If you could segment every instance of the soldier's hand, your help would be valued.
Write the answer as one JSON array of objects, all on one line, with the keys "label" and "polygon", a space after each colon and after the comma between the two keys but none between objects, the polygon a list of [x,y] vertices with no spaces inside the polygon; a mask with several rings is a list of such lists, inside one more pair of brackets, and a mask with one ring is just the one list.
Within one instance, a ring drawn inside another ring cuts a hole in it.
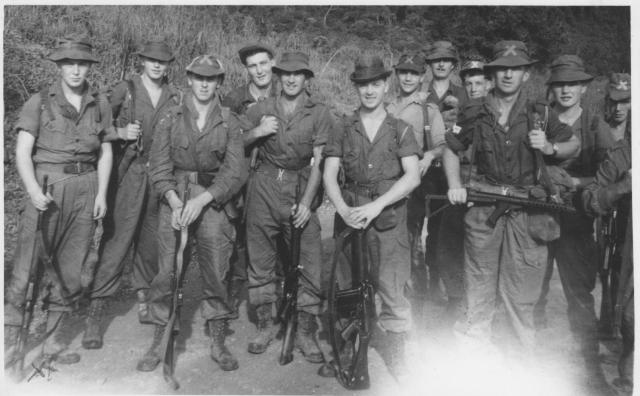
[{"label": "soldier's hand", "polygon": [[49,192],[43,194],[39,186],[37,186],[38,188],[34,190],[29,192],[30,199],[37,210],[42,211],[46,211],[49,205],[53,200],[53,199]]},{"label": "soldier's hand", "polygon": [[185,204],[179,224],[183,227],[189,226],[191,224],[199,217],[205,205],[202,204],[201,200],[196,197],[196,198],[190,200]]},{"label": "soldier's hand", "polygon": [[531,130],[528,135],[530,144],[532,148],[542,151],[544,154],[548,155],[553,154],[553,148],[552,144],[548,142],[545,131],[540,130]]},{"label": "soldier's hand", "polygon": [[93,214],[93,219],[96,220],[102,219],[106,215],[107,207],[106,201],[106,197],[102,196],[97,196],[94,203]]},{"label": "soldier's hand", "polygon": [[126,126],[122,128],[118,128],[118,134],[121,139],[126,140],[136,140],[141,133],[142,132],[140,124],[137,120],[135,123],[131,123]]},{"label": "soldier's hand", "polygon": [[180,224],[180,219],[182,212],[182,206],[172,209],[171,222],[171,224],[172,228],[179,231],[182,228]]},{"label": "soldier's hand", "polygon": [[374,201],[359,207],[353,208],[351,212],[351,217],[354,222],[359,226],[354,228],[365,228],[381,213],[384,208],[382,207]]},{"label": "soldier's hand", "polygon": [[302,203],[293,205],[292,209],[293,223],[294,227],[301,228],[305,226],[305,225],[311,217],[311,212],[310,208],[306,205]]},{"label": "soldier's hand", "polygon": [[278,129],[278,121],[276,117],[271,115],[264,115],[261,119],[259,127],[260,129],[260,136],[268,136],[276,133]]},{"label": "soldier's hand", "polygon": [[447,195],[451,204],[462,204],[466,202],[467,198],[467,192],[466,188],[452,188],[448,190]]}]

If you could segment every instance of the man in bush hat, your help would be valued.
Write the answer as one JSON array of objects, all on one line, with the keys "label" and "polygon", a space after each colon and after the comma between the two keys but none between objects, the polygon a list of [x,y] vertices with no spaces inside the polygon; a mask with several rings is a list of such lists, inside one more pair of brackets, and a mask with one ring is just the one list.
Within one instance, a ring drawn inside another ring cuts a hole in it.
[{"label": "man in bush hat", "polygon": [[[385,360],[391,373],[399,380],[406,375],[404,356],[405,337],[411,326],[411,310],[409,301],[405,298],[404,287],[410,277],[410,252],[407,226],[406,197],[420,184],[419,157],[423,154],[417,143],[411,125],[390,115],[385,109],[383,99],[389,88],[387,78],[393,72],[386,70],[380,57],[359,58],[351,77],[360,98],[360,107],[354,114],[345,116],[340,124],[332,132],[324,151],[325,163],[323,176],[327,194],[336,208],[337,233],[346,226],[367,230],[368,248],[374,261],[370,263],[373,272],[378,274],[377,291],[382,303],[378,323],[385,332],[385,338],[382,343],[389,352]],[[341,165],[344,169],[345,183],[342,192],[338,180],[338,173]]]},{"label": "man in bush hat", "polygon": [[[225,207],[245,182],[247,174],[243,153],[240,125],[236,117],[228,108],[221,106],[218,90],[223,81],[225,72],[221,62],[213,55],[199,55],[186,67],[189,90],[182,105],[173,106],[163,111],[156,126],[150,154],[150,177],[157,192],[162,198],[159,210],[158,245],[158,273],[152,280],[148,298],[148,312],[141,322],[155,324],[155,333],[151,346],[139,362],[137,368],[141,371],[152,371],[160,361],[161,341],[167,323],[172,292],[170,279],[176,252],[177,231],[188,226],[190,235],[194,235],[197,241],[196,251],[201,274],[203,293],[200,310],[209,330],[211,358],[225,371],[238,369],[238,361],[224,344],[229,320],[235,312],[229,301],[226,280],[235,237],[235,229],[231,223]],[[188,188],[191,193],[188,201],[183,203],[183,192]]]},{"label": "man in bush hat", "polygon": [[[69,315],[78,299],[83,285],[82,277],[85,258],[88,254],[97,221],[103,218],[107,210],[106,196],[112,158],[111,142],[117,138],[112,122],[110,107],[106,97],[91,89],[87,81],[91,65],[98,62],[92,52],[92,46],[86,39],[67,38],[58,40],[58,45],[48,58],[58,66],[60,78],[27,101],[22,109],[15,128],[18,134],[16,148],[16,166],[28,196],[22,213],[12,274],[5,291],[5,362],[17,357],[13,352],[21,323],[32,263],[38,260],[43,275],[33,291],[38,296],[38,289],[48,309],[47,332],[53,332],[43,343],[43,362],[56,361],[62,364],[77,363],[81,357],[76,353],[67,353],[69,324]],[[43,193],[41,185],[48,178],[48,192]],[[37,237],[37,221],[42,227],[41,241]]]},{"label": "man in bush hat", "polygon": [[625,73],[612,73],[610,77],[605,100],[605,119],[610,127],[615,140],[625,139],[630,141],[631,125],[631,79],[629,74]]},{"label": "man in bush hat", "polygon": [[448,104],[444,102],[450,95],[458,100],[460,106],[466,99],[466,93],[464,89],[451,81],[453,72],[459,61],[457,50],[451,42],[447,41],[436,41],[431,45],[427,51],[426,60],[431,69],[433,78],[428,87],[427,91],[429,94],[427,100],[438,105],[441,111],[447,110]]},{"label": "man in bush hat", "polygon": [[153,141],[153,129],[160,115],[169,107],[179,104],[182,94],[173,86],[167,83],[166,74],[169,65],[175,58],[165,41],[151,40],[145,43],[139,52],[141,73],[121,82],[114,88],[110,99],[119,139],[114,148],[116,159],[110,187],[110,210],[105,222],[105,230],[96,275],[91,292],[91,303],[89,308],[85,332],[82,341],[83,347],[89,349],[101,348],[103,341],[102,323],[106,302],[119,288],[127,255],[132,245],[134,249],[132,285],[137,292],[141,316],[146,308],[146,297],[151,280],[157,271],[157,254],[158,198],[152,187],[148,176],[149,162],[149,150]]},{"label": "man in bush hat", "polygon": [[[550,272],[555,258],[567,301],[570,326],[579,343],[589,371],[590,383],[600,378],[600,385],[606,384],[599,362],[599,348],[593,294],[599,267],[598,258],[598,249],[593,237],[593,220],[583,214],[561,213],[559,220],[561,230],[559,239],[549,244],[548,266]],[[582,59],[575,55],[560,55],[551,62],[551,75],[548,82],[553,98],[552,108],[557,112],[560,121],[571,126],[574,134],[581,142],[579,152],[574,156],[562,162],[561,166],[566,169],[578,194],[594,179],[598,167],[613,144],[613,138],[606,123],[588,108],[582,106],[582,98],[586,93],[589,82],[594,78],[586,72]],[[536,303],[536,316],[540,306]],[[547,285],[543,290],[549,290]]]},{"label": "man in bush hat", "polygon": [[[259,354],[265,351],[277,332],[272,320],[272,305],[277,300],[276,285],[277,239],[282,238],[288,248],[293,227],[302,229],[301,236],[300,264],[302,268],[297,299],[298,323],[296,334],[296,344],[308,362],[321,363],[324,359],[316,339],[317,319],[320,307],[321,243],[320,223],[315,212],[323,196],[319,191],[321,179],[320,165],[322,158],[321,154],[329,133],[334,124],[328,107],[318,101],[308,93],[307,87],[314,74],[310,68],[308,55],[300,52],[285,52],[273,70],[280,81],[282,89],[278,97],[261,101],[247,110],[246,116],[254,128],[243,135],[245,147],[249,149],[258,148],[257,162],[251,173],[247,189],[246,213],[247,245],[249,256],[249,302],[256,307],[257,320],[257,335],[248,343],[249,352]],[[258,127],[266,116],[276,117],[278,123],[275,131]],[[298,185],[301,194],[296,203],[296,189]]]},{"label": "man in bush hat", "polygon": [[[530,58],[526,46],[521,41],[500,41],[494,47],[494,60],[486,66],[496,86],[484,99],[470,102],[461,116],[461,131],[457,134],[448,132],[446,136],[448,146],[443,157],[449,185],[448,195],[451,203],[466,203],[468,190],[461,183],[460,162],[456,154],[470,147],[477,166],[477,178],[503,190],[523,188],[529,191],[535,186],[536,158],[535,150],[541,152],[545,162],[563,160],[575,155],[580,142],[573,136],[570,127],[560,122],[555,112],[548,109],[545,103],[530,101],[520,91],[529,77],[529,66],[537,61]],[[547,219],[546,214],[534,215],[528,208],[517,208],[499,217],[494,228],[485,222],[495,209],[495,205],[476,205],[468,209],[465,218],[465,254],[464,273],[467,308],[467,317],[456,322],[455,329],[463,347],[491,352],[491,324],[498,297],[504,302],[509,320],[516,334],[525,356],[532,356],[535,343],[535,330],[533,322],[533,306],[540,292],[547,260],[547,241],[553,238],[546,228],[536,228],[537,222]],[[536,115],[543,119],[548,114],[542,125],[536,125]]]},{"label": "man in bush hat", "polygon": [[[233,111],[240,115],[245,114],[247,110],[257,102],[268,98],[277,96],[276,84],[273,82],[274,50],[265,44],[259,43],[250,43],[239,50],[238,55],[247,72],[249,79],[248,83],[236,88],[224,97],[222,103]],[[234,307],[239,304],[239,298],[248,278],[247,271],[246,230],[243,217],[239,217],[235,223],[238,236],[236,240],[234,256],[235,260],[232,265],[232,277],[230,286]],[[278,122],[275,116],[264,116],[258,126],[263,132],[275,132],[278,126]],[[241,193],[242,197],[237,200],[240,207],[246,199],[246,192],[244,188]],[[248,163],[249,161],[250,153],[246,151]]]},{"label": "man in bush hat", "polygon": [[491,88],[491,80],[484,70],[485,60],[478,56],[474,56],[469,58],[462,64],[459,75],[469,99],[478,99],[486,96]]},{"label": "man in bush hat", "polygon": [[409,285],[416,294],[425,294],[427,283],[423,244],[421,238],[425,214],[425,189],[429,183],[429,170],[434,163],[440,166],[440,160],[445,145],[443,120],[437,105],[426,101],[419,90],[424,78],[426,70],[426,62],[424,56],[418,53],[409,52],[401,55],[395,68],[395,73],[399,87],[397,96],[387,107],[387,111],[395,117],[401,119],[411,125],[418,145],[423,151],[423,157],[419,162],[421,177],[425,178],[420,187],[413,191],[407,205],[407,216],[411,249],[411,264],[412,280]]}]

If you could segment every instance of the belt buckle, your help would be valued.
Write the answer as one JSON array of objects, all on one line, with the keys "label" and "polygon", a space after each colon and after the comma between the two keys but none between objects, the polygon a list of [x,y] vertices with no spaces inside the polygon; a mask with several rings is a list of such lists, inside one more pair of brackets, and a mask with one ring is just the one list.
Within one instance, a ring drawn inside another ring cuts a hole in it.
[{"label": "belt buckle", "polygon": [[278,168],[278,174],[276,180],[281,181],[283,180],[283,177],[285,170],[281,168]]}]

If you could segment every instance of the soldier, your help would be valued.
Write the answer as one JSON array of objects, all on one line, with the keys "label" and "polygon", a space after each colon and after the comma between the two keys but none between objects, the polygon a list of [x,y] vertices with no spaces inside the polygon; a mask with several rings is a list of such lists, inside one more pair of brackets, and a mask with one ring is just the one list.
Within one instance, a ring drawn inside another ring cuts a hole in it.
[{"label": "soldier", "polygon": [[[176,253],[176,231],[186,226],[197,241],[197,254],[203,285],[203,297],[200,308],[207,325],[211,341],[210,356],[225,372],[239,368],[236,359],[224,344],[229,319],[233,316],[233,308],[230,304],[225,281],[236,233],[224,208],[245,182],[247,173],[243,157],[243,149],[239,122],[228,108],[221,106],[217,90],[223,81],[225,72],[219,60],[210,55],[202,55],[195,58],[186,68],[190,92],[185,96],[183,104],[165,110],[158,121],[150,154],[150,177],[157,192],[162,198],[159,211],[158,246],[159,250],[158,274],[153,279],[148,297],[148,313],[140,322],[156,324],[152,345],[139,362],[136,368],[141,371],[152,371],[160,361],[160,344],[167,322],[172,291],[170,285],[171,273]],[[180,201],[185,187],[187,178],[192,197],[186,202]]]},{"label": "soldier", "polygon": [[[229,108],[239,115],[244,115],[249,107],[264,99],[277,96],[276,84],[272,82],[274,59],[274,50],[262,43],[254,43],[243,47],[238,51],[238,55],[248,74],[250,81],[246,84],[235,89],[225,96],[222,101],[223,105]],[[232,277],[230,287],[234,308],[238,303],[238,298],[242,289],[248,278],[247,273],[247,251],[245,246],[246,238],[246,229],[243,218],[239,218],[234,222],[237,232],[237,238],[235,244],[235,253],[233,257],[236,261],[232,263]],[[277,119],[272,116],[265,116],[261,121],[261,127],[275,131],[277,127]],[[246,199],[246,191],[244,187],[242,193],[243,199],[237,201],[241,205]],[[251,153],[245,153],[249,159]]]},{"label": "soldier", "polygon": [[[51,258],[51,262],[45,264],[45,275],[40,283],[43,299],[48,308],[48,329],[54,332],[45,340],[42,353],[46,359],[68,364],[79,362],[80,356],[76,353],[65,353],[69,341],[63,336],[72,307],[80,295],[84,261],[89,251],[97,220],[103,218],[107,210],[106,197],[112,162],[111,142],[117,138],[112,125],[112,116],[107,99],[89,86],[87,78],[92,63],[98,62],[92,52],[92,45],[85,39],[66,38],[58,41],[58,45],[48,59],[56,63],[61,77],[28,100],[22,108],[16,127],[18,134],[16,150],[16,166],[29,197],[21,214],[18,243],[11,278],[6,288],[5,301],[5,333],[9,341],[4,347],[10,359],[19,329],[30,267],[34,256]],[[40,210],[42,214],[42,243],[36,239],[36,221]],[[48,176],[49,191],[46,195],[41,192],[44,175]]]},{"label": "soldier", "polygon": [[174,57],[168,45],[161,41],[147,41],[138,53],[142,70],[140,74],[118,84],[111,95],[111,104],[119,139],[116,148],[116,158],[121,161],[115,164],[111,190],[113,208],[105,223],[105,228],[97,270],[91,293],[91,299],[82,346],[87,349],[97,349],[102,347],[103,337],[101,325],[107,300],[117,291],[121,282],[126,257],[130,247],[134,246],[134,259],[132,277],[132,286],[137,292],[140,316],[145,316],[147,294],[152,280],[157,271],[157,258],[158,197],[151,187],[151,182],[148,177],[149,151],[153,141],[153,127],[166,108],[180,103],[181,93],[166,81],[167,68]]},{"label": "soldier", "polygon": [[485,73],[484,68],[485,60],[477,56],[475,57],[471,57],[465,61],[462,65],[459,75],[463,83],[463,85],[469,99],[478,99],[486,96],[492,87],[490,76]]},{"label": "soldier", "polygon": [[[527,188],[533,185],[536,163],[534,150],[539,150],[549,161],[569,158],[577,151],[579,142],[572,134],[571,128],[559,121],[555,112],[549,111],[546,131],[538,129],[529,130],[528,124],[533,111],[545,113],[545,103],[531,102],[520,91],[530,75],[528,67],[537,61],[530,59],[525,44],[519,41],[500,41],[494,47],[494,61],[484,66],[492,76],[495,87],[484,99],[471,101],[465,108],[461,120],[461,131],[457,134],[448,132],[446,136],[448,146],[443,157],[449,185],[448,195],[451,203],[466,203],[467,191],[461,183],[459,157],[453,152],[460,152],[472,145],[479,175],[499,187],[508,188],[520,187]],[[494,228],[485,222],[495,209],[495,205],[474,205],[465,214],[464,267],[464,279],[467,307],[467,317],[456,322],[455,331],[465,347],[490,347],[492,321],[498,296],[504,302],[509,320],[527,356],[532,354],[535,341],[532,310],[541,286],[547,260],[546,228],[539,234],[533,232],[537,221],[546,219],[546,215],[535,215],[525,208],[515,209],[499,217]]]},{"label": "soldier", "polygon": [[625,73],[612,73],[609,82],[605,99],[605,119],[611,128],[611,132],[615,140],[625,139],[630,141],[631,125],[631,113],[630,94],[631,86],[630,75]]},{"label": "soldier", "polygon": [[[449,262],[461,262],[461,257],[451,257],[461,250],[455,247],[456,238],[446,241],[440,234],[443,227],[442,219],[454,214],[455,208],[448,208],[443,212],[429,217],[427,225],[427,237],[425,246],[426,256],[426,262],[429,269],[429,297],[437,302],[444,302],[440,286],[440,279],[442,279],[447,293],[447,305],[449,313],[454,313],[459,306],[462,296],[462,286],[460,276],[460,264],[456,272],[456,265],[449,265]],[[453,72],[458,63],[458,52],[452,43],[448,41],[435,41],[428,50],[426,58],[431,70],[433,78],[428,87],[427,94],[427,102],[436,104],[441,112],[446,130],[453,129],[457,121],[458,110],[466,100],[466,93],[464,89],[452,81]],[[440,163],[436,162],[427,176],[427,192],[434,194],[445,194],[447,190],[447,181]],[[430,213],[437,210],[445,203],[441,202],[429,202]],[[443,246],[439,246],[439,242],[443,242]]]},{"label": "soldier", "polygon": [[[422,153],[417,144],[411,126],[387,113],[382,100],[389,87],[387,78],[393,72],[386,70],[380,57],[359,59],[350,78],[354,83],[360,99],[360,107],[353,115],[345,116],[340,124],[332,133],[324,151],[325,163],[323,179],[327,193],[336,208],[338,220],[353,228],[367,229],[369,249],[377,260],[371,263],[373,272],[378,274],[377,291],[382,303],[378,323],[386,332],[384,343],[390,352],[389,369],[397,379],[406,374],[404,358],[404,340],[411,327],[411,315],[410,302],[404,297],[403,289],[410,276],[410,251],[406,215],[406,196],[421,183],[418,158]],[[342,166],[345,173],[345,183],[342,192],[338,180],[338,170]],[[355,206],[356,200],[361,206]]]},{"label": "soldier", "polygon": [[424,179],[420,187],[413,191],[407,204],[409,237],[411,248],[411,267],[412,277],[411,288],[418,294],[424,294],[427,284],[423,245],[421,238],[425,215],[425,189],[429,183],[427,173],[431,166],[441,166],[440,160],[445,145],[443,120],[437,105],[433,103],[426,103],[423,94],[419,90],[420,86],[424,79],[426,68],[425,60],[422,55],[415,53],[404,53],[399,59],[395,69],[399,88],[397,97],[387,106],[387,110],[391,115],[404,121],[411,125],[418,145],[423,151],[423,157],[419,162],[420,174]]},{"label": "soldier", "polygon": [[621,282],[615,301],[615,327],[619,329],[622,335],[622,351],[618,365],[619,378],[613,380],[614,385],[629,393],[633,392],[634,322],[634,301],[633,248],[632,244],[633,238],[631,199],[632,190],[631,171],[631,147],[629,141],[625,139],[617,141],[600,166],[592,183],[587,186],[582,193],[582,202],[584,210],[592,216],[602,216],[610,214],[613,209],[617,207],[619,220],[615,231],[622,262],[619,268],[619,278]]},{"label": "soldier", "polygon": [[[277,238],[282,237],[288,246],[293,227],[302,228],[300,262],[302,269],[297,300],[298,324],[296,344],[308,362],[319,363],[325,361],[316,340],[317,321],[320,305],[321,245],[320,224],[315,212],[321,176],[320,167],[322,149],[333,126],[332,117],[327,106],[316,101],[306,90],[309,80],[315,75],[309,67],[308,55],[298,52],[283,53],[281,60],[273,69],[280,81],[283,89],[277,98],[269,98],[251,107],[245,115],[255,128],[243,135],[246,148],[258,147],[257,163],[251,173],[247,189],[246,217],[247,245],[249,256],[249,302],[256,307],[257,320],[257,335],[248,343],[249,352],[258,354],[264,352],[276,334],[276,329],[272,321],[272,305],[277,300],[276,287]],[[278,121],[276,130],[262,122],[266,116],[274,116]],[[299,183],[301,194],[299,205],[295,201],[295,190]]]}]

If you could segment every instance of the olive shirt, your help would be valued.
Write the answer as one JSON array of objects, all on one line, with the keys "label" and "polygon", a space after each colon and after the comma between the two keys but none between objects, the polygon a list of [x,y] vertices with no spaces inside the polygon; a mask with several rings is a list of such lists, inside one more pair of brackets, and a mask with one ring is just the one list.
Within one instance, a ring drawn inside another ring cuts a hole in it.
[{"label": "olive shirt", "polygon": [[[461,131],[457,134],[453,132],[447,132],[446,137],[449,147],[456,152],[464,151],[472,144],[474,133],[477,137],[476,149],[476,161],[478,168],[478,174],[486,176],[489,181],[499,184],[523,186],[535,185],[534,171],[536,170],[534,149],[530,148],[528,136],[531,106],[535,106],[536,112],[544,114],[545,102],[531,102],[520,93],[510,112],[507,123],[503,128],[498,121],[500,116],[496,98],[492,91],[487,97],[470,101],[464,108],[461,119]],[[548,113],[548,120],[546,134],[548,141],[552,143],[568,141],[573,134],[571,127],[559,121],[556,113],[550,109]]]},{"label": "olive shirt", "polygon": [[155,129],[153,144],[151,148],[149,174],[156,190],[163,197],[168,190],[177,190],[177,181],[173,171],[183,171],[215,173],[214,183],[206,189],[213,197],[213,206],[222,206],[237,193],[245,182],[247,177],[246,163],[243,159],[244,152],[240,126],[236,116],[225,107],[221,107],[219,97],[215,98],[202,130],[197,127],[198,114],[193,104],[193,97],[191,93],[185,95],[183,105],[167,109],[160,119]]},{"label": "olive shirt", "polygon": [[258,125],[263,115],[274,115],[278,120],[278,129],[276,133],[269,136],[259,146],[258,160],[272,165],[278,168],[296,171],[308,166],[313,156],[313,147],[325,145],[330,133],[334,128],[333,118],[327,106],[317,101],[306,93],[302,93],[304,96],[291,116],[287,117],[277,98],[269,98],[256,104],[247,110],[246,116],[252,125]]},{"label": "olive shirt", "polygon": [[462,87],[453,83],[451,80],[448,88],[445,92],[442,97],[438,97],[438,95],[433,85],[433,82],[430,83],[427,90],[428,95],[427,99],[427,103],[432,103],[436,104],[441,112],[449,109],[445,108],[444,100],[449,96],[455,96],[458,100],[458,108],[462,108],[467,100],[467,95],[466,90]]},{"label": "olive shirt", "polygon": [[[229,107],[235,114],[245,114],[248,108],[258,101],[251,94],[250,88],[251,82],[238,87],[227,94],[222,100],[222,105],[225,107]],[[276,84],[272,82],[269,97],[276,97],[278,93],[276,88]]]},{"label": "olive shirt", "polygon": [[426,151],[445,144],[445,126],[437,106],[432,103],[426,103],[420,98],[420,94],[416,91],[406,98],[398,95],[395,100],[387,105],[387,111],[397,118],[404,120],[412,126],[415,137],[419,147]]},{"label": "olive shirt", "polygon": [[62,90],[62,81],[58,80],[50,86],[47,93],[49,100],[49,105],[54,118],[52,119],[46,104],[42,100],[40,94],[34,95],[24,104],[15,127],[16,131],[23,130],[36,138],[32,159],[34,164],[48,163],[63,164],[79,162],[96,164],[99,158],[100,144],[118,139],[116,132],[112,125],[111,109],[105,96],[92,89],[86,89],[81,102],[81,108],[79,112],[66,98]]}]

